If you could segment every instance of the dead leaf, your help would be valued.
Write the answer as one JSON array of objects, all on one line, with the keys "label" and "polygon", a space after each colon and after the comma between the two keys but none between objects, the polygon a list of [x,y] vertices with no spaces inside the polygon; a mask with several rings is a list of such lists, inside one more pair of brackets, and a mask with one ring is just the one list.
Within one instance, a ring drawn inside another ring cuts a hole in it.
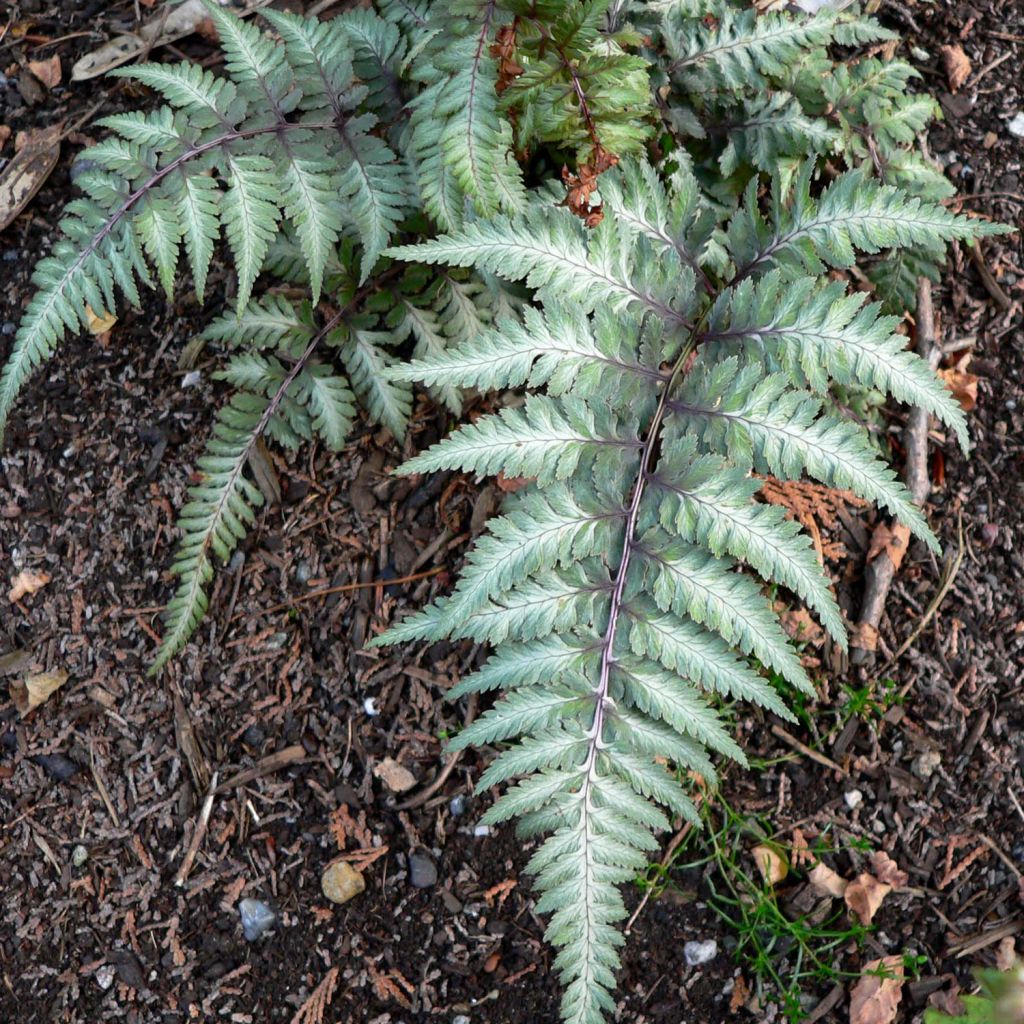
[{"label": "dead leaf", "polygon": [[895,569],[899,569],[909,547],[910,529],[901,523],[890,525],[881,522],[873,531],[867,557],[868,562],[872,561],[883,552],[888,556]]},{"label": "dead leaf", "polygon": [[[890,1024],[895,1018],[902,995],[904,968],[902,957],[897,955],[865,963],[864,973],[851,992],[850,1013],[850,1024]],[[890,976],[868,973],[882,969]]]},{"label": "dead leaf", "polygon": [[16,153],[0,173],[0,231],[4,230],[23,210],[49,176],[58,161],[64,121],[46,128],[27,132],[20,132],[15,142]]},{"label": "dead leaf", "polygon": [[97,314],[90,305],[86,304],[85,308],[87,319],[87,328],[90,333],[95,336],[100,336],[108,333],[117,322],[117,316],[110,313],[105,313]]},{"label": "dead leaf", "polygon": [[869,925],[885,898],[893,887],[881,882],[871,874],[865,872],[860,875],[852,882],[847,885],[844,895],[844,899],[851,912],[855,914],[863,925]]},{"label": "dead leaf", "polygon": [[50,582],[51,577],[45,572],[36,573],[30,570],[24,570],[11,580],[12,586],[8,594],[8,599],[12,604],[20,600],[25,596],[32,595]]},{"label": "dead leaf", "polygon": [[17,680],[11,683],[9,688],[11,698],[20,717],[24,718],[35,708],[43,703],[70,678],[66,671],[58,670],[51,672],[43,672],[30,675],[23,680]]},{"label": "dead leaf", "polygon": [[735,979],[732,993],[730,997],[729,1009],[731,1013],[735,1014],[746,1004],[750,994],[749,988],[742,974],[739,974]]},{"label": "dead leaf", "polygon": [[282,503],[282,491],[279,479],[268,447],[262,438],[258,438],[256,444],[249,450],[248,463],[257,484],[266,501],[272,505]]},{"label": "dead leaf", "polygon": [[872,871],[877,880],[894,888],[904,887],[908,881],[907,873],[899,869],[895,861],[885,851],[876,851],[871,855],[870,862]]},{"label": "dead leaf", "polygon": [[788,865],[785,859],[771,846],[761,844],[754,848],[752,852],[757,867],[764,881],[773,886],[782,881],[788,873]]},{"label": "dead leaf", "polygon": [[60,84],[62,77],[62,70],[59,56],[55,54],[47,60],[33,61],[28,61],[28,67],[31,72],[47,89],[51,89]]},{"label": "dead leaf", "polygon": [[819,647],[825,640],[825,631],[814,619],[804,607],[788,608],[781,615],[781,623],[787,635],[797,643],[806,643],[813,647]]},{"label": "dead leaf", "polygon": [[[71,79],[77,81],[93,78],[149,52],[153,49],[193,33],[208,14],[201,0],[186,0],[178,6],[166,6],[148,21],[135,29],[132,33],[119,36],[78,60],[72,68]],[[219,0],[221,6],[239,17],[245,17],[267,4],[268,0]]]},{"label": "dead leaf", "polygon": [[387,788],[394,793],[401,793],[412,789],[417,783],[416,777],[405,767],[392,758],[388,757],[377,764],[373,770],[374,776],[382,780]]},{"label": "dead leaf", "polygon": [[1009,971],[1014,965],[1016,961],[1016,955],[1015,940],[1013,936],[1005,936],[1000,942],[996,954],[996,966],[999,971]]},{"label": "dead leaf", "polygon": [[841,899],[847,890],[849,883],[830,868],[823,863],[819,863],[808,873],[808,880],[815,891],[822,895],[826,895]]},{"label": "dead leaf", "polygon": [[938,370],[939,374],[961,406],[964,412],[970,412],[977,405],[978,385],[979,377],[963,370],[956,368]]},{"label": "dead leaf", "polygon": [[939,47],[951,92],[956,93],[968,78],[972,70],[972,64],[960,45],[944,45]]}]

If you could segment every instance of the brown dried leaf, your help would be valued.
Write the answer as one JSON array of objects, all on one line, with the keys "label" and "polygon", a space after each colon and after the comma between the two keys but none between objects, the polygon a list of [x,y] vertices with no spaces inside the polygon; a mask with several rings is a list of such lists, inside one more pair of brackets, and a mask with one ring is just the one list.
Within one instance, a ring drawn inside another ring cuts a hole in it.
[{"label": "brown dried leaf", "polygon": [[885,851],[877,851],[872,854],[870,861],[872,871],[877,880],[894,888],[900,888],[906,885],[908,881],[907,873],[899,869],[895,861]]},{"label": "brown dried leaf", "polygon": [[97,314],[90,305],[86,304],[85,308],[87,319],[87,328],[90,334],[97,336],[103,335],[110,331],[117,322],[117,316],[110,313],[103,313]]},{"label": "brown dried leaf", "polygon": [[68,680],[69,676],[66,671],[59,670],[51,672],[43,672],[30,675],[23,680],[16,680],[10,684],[10,695],[20,717],[24,718],[35,708],[42,704]]},{"label": "brown dried leaf", "polygon": [[849,883],[830,868],[823,863],[819,863],[809,872],[808,879],[811,885],[817,893],[838,898],[842,898],[846,892]]},{"label": "brown dried leaf", "polygon": [[49,176],[58,161],[63,121],[44,129],[19,133],[15,143],[16,153],[0,173],[0,231],[6,228],[26,206]]},{"label": "brown dried leaf", "polygon": [[865,872],[860,875],[852,882],[847,885],[844,895],[845,902],[852,913],[854,913],[863,925],[869,925],[885,898],[893,887],[881,882],[871,874]]},{"label": "brown dried leaf", "polygon": [[45,572],[36,573],[30,570],[24,570],[12,579],[12,586],[8,594],[8,599],[12,604],[20,600],[24,597],[33,594],[50,582],[51,577]]},{"label": "brown dried leaf", "polygon": [[392,758],[387,757],[374,767],[373,772],[374,776],[382,780],[387,788],[394,793],[402,793],[414,788],[418,781],[411,771]]},{"label": "brown dried leaf", "polygon": [[739,974],[735,979],[732,993],[730,999],[729,1007],[730,1013],[736,1014],[747,1002],[750,996],[750,990],[742,974]]},{"label": "brown dried leaf", "polygon": [[[136,28],[133,33],[119,36],[78,60],[72,68],[71,79],[77,81],[93,78],[149,52],[153,49],[188,35],[195,31],[208,16],[201,0],[186,0],[177,6],[167,5],[150,20]],[[245,17],[266,4],[270,0],[221,0],[221,6],[239,17]]]},{"label": "brown dried leaf", "polygon": [[887,555],[895,568],[899,569],[909,547],[910,531],[905,525],[898,523],[891,524],[881,523],[873,531],[867,557],[868,562],[872,561],[883,552]]},{"label": "brown dried leaf", "polygon": [[1006,936],[1000,940],[996,954],[996,966],[999,971],[1008,971],[1013,967],[1016,962],[1016,955],[1015,940],[1013,936]]},{"label": "brown dried leaf", "polygon": [[[897,955],[865,963],[864,973],[851,992],[850,1013],[850,1024],[890,1024],[895,1018],[902,995],[904,968],[902,957]],[[880,969],[885,970],[889,977],[868,973]]]},{"label": "brown dried leaf", "polygon": [[772,847],[762,844],[754,848],[752,852],[757,867],[764,881],[773,886],[784,880],[788,872],[788,865],[785,859]]},{"label": "brown dried leaf", "polygon": [[47,60],[33,61],[28,61],[28,67],[31,72],[47,89],[51,89],[60,84],[62,77],[62,70],[59,56],[55,54]]},{"label": "brown dried leaf", "polygon": [[939,47],[951,92],[956,93],[968,78],[972,70],[972,64],[960,45],[944,45]]},{"label": "brown dried leaf", "polygon": [[969,412],[974,409],[977,403],[979,377],[963,370],[956,368],[938,370],[939,374],[961,406],[964,412]]}]

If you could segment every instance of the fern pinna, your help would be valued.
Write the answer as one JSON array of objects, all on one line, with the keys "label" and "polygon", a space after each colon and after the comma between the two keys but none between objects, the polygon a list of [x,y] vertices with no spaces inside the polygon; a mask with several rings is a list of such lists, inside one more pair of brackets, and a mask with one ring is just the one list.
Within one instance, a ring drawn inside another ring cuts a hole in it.
[{"label": "fern pinna", "polygon": [[791,589],[810,605],[839,644],[847,642],[841,616],[808,539],[773,506],[754,503],[758,472],[792,480],[805,474],[879,503],[933,547],[929,526],[861,427],[831,410],[828,389],[834,381],[879,389],[933,412],[965,439],[961,409],[922,360],[906,351],[894,320],[861,295],[816,277],[822,266],[848,267],[856,252],[975,237],[982,226],[850,172],[812,199],[810,167],[799,170],[788,193],[777,187],[769,213],[762,213],[753,184],[743,205],[719,229],[693,174],[681,167],[667,189],[650,166],[633,162],[601,179],[606,219],[591,233],[551,199],[520,219],[492,219],[421,244],[392,249],[394,257],[493,271],[531,286],[540,307],[442,355],[391,369],[391,378],[486,390],[527,386],[525,404],[480,418],[405,464],[402,473],[450,470],[531,478],[472,550],[453,593],[391,628],[381,642],[467,638],[496,646],[492,659],[456,686],[455,695],[504,688],[506,695],[454,740],[452,747],[513,741],[484,772],[479,789],[522,776],[485,814],[486,823],[518,818],[522,834],[550,833],[528,864],[542,893],[538,909],[554,911],[548,930],[565,982],[564,1019],[589,1024],[609,1012],[623,904],[616,888],[643,868],[671,814],[698,820],[676,772],[715,777],[709,751],[744,761],[722,720],[728,702],[744,698],[788,718],[781,700],[756,666],[767,666],[801,692],[812,687],[759,584],[740,566]]}]

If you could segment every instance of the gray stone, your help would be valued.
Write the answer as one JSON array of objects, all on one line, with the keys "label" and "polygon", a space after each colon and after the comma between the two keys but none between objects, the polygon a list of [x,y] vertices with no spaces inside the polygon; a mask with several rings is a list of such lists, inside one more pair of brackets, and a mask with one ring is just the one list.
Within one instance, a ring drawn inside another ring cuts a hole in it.
[{"label": "gray stone", "polygon": [[684,958],[688,966],[695,967],[706,963],[714,959],[718,952],[717,941],[709,939],[704,941],[689,941],[685,943],[683,948]]},{"label": "gray stone", "polygon": [[268,905],[259,900],[246,898],[237,905],[245,939],[250,942],[256,942],[277,923],[277,915]]},{"label": "gray stone", "polygon": [[437,868],[431,859],[425,855],[413,853],[409,857],[409,881],[415,888],[429,888],[436,884],[438,877]]},{"label": "gray stone", "polygon": [[78,844],[73,849],[71,856],[71,863],[76,868],[82,867],[88,859],[88,850],[84,845]]}]

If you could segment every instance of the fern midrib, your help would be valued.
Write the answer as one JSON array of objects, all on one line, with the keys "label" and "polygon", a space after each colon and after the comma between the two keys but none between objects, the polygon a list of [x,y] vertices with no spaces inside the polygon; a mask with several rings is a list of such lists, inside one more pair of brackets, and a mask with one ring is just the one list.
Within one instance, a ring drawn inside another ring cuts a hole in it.
[{"label": "fern midrib", "polygon": [[477,182],[483,180],[479,168],[480,159],[476,152],[476,137],[473,129],[477,99],[476,93],[480,75],[480,67],[490,30],[490,26],[496,7],[496,0],[488,0],[485,10],[483,22],[479,30],[474,57],[470,69],[470,86],[466,108],[468,129],[466,139],[467,153],[472,169],[472,181]]},{"label": "fern midrib", "polygon": [[588,751],[584,766],[584,809],[589,808],[590,789],[596,778],[596,766],[597,756],[603,744],[603,731],[608,705],[608,696],[618,623],[624,608],[624,592],[632,555],[639,545],[636,536],[640,514],[640,510],[648,479],[649,464],[660,439],[661,426],[669,406],[668,397],[683,373],[684,368],[696,345],[696,337],[690,336],[675,362],[670,377],[661,394],[642,449],[633,493],[626,517],[622,552],[609,605],[609,620],[602,643],[598,683],[594,692],[595,708],[594,719],[588,735]]}]

